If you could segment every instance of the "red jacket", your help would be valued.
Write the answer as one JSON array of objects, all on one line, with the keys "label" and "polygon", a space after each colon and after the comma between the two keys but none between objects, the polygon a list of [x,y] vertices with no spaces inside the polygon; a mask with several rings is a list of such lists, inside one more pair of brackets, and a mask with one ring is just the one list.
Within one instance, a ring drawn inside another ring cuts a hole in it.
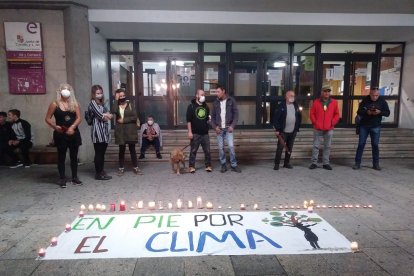
[{"label": "red jacket", "polygon": [[340,118],[338,104],[336,100],[330,97],[330,102],[325,112],[323,106],[321,99],[316,99],[313,104],[310,111],[310,116],[314,129],[319,130],[325,131],[334,129],[335,126],[338,122]]}]

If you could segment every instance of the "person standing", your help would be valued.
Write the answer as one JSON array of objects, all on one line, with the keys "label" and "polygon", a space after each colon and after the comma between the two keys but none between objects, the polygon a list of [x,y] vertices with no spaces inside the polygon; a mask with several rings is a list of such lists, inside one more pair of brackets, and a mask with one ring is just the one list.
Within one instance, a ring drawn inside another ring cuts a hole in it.
[{"label": "person standing", "polygon": [[381,122],[383,116],[388,117],[390,114],[389,106],[384,98],[380,96],[378,86],[370,89],[370,94],[363,99],[359,105],[357,113],[360,117],[359,128],[359,136],[358,147],[356,153],[355,159],[355,163],[353,167],[354,170],[360,169],[362,158],[363,153],[366,142],[369,134],[371,139],[372,153],[373,169],[377,170],[381,170],[379,163],[379,144],[381,128]]},{"label": "person standing", "polygon": [[290,159],[293,147],[294,141],[300,126],[301,122],[301,112],[298,105],[295,100],[295,92],[290,90],[285,93],[285,100],[280,103],[275,113],[274,117],[273,124],[275,131],[276,136],[282,138],[278,140],[277,148],[275,158],[274,170],[278,170],[281,158],[282,152],[285,147],[281,140],[285,142],[287,149],[285,152],[284,164],[283,167],[285,168],[292,169],[293,167],[290,163]]},{"label": "person standing", "polygon": [[320,143],[322,136],[324,141],[323,154],[323,168],[327,170],[332,170],[332,167],[330,165],[330,148],[332,140],[334,127],[338,123],[340,118],[338,105],[337,101],[330,96],[331,88],[327,86],[323,87],[321,97],[315,100],[311,108],[310,112],[310,116],[314,129],[313,134],[313,144],[311,164],[308,169],[316,169],[318,159]]},{"label": "person standing", "polygon": [[30,168],[31,164],[29,153],[30,149],[33,145],[32,139],[33,139],[31,131],[31,126],[29,122],[20,118],[21,114],[20,110],[14,109],[8,110],[8,119],[12,124],[12,128],[15,134],[16,139],[8,141],[10,146],[11,146],[13,151],[17,148],[20,148],[23,158],[23,164],[25,168]]},{"label": "person standing", "polygon": [[[81,122],[80,112],[80,108],[75,96],[73,88],[68,84],[61,84],[57,90],[57,99],[50,104],[46,116],[45,121],[50,127],[54,129],[53,136],[58,153],[58,163],[59,179],[58,183],[61,188],[66,188],[65,162],[67,149],[69,149],[71,172],[72,170],[72,185],[82,185],[82,181],[79,180],[77,172],[78,166],[78,150],[80,145],[82,144],[81,137],[78,126]],[[52,116],[55,116],[55,122],[52,121]]]},{"label": "person standing", "polygon": [[114,104],[113,108],[113,112],[116,116],[115,135],[115,143],[119,145],[119,164],[118,175],[121,176],[124,174],[124,169],[125,155],[126,145],[128,145],[129,150],[133,167],[133,172],[136,174],[142,174],[140,169],[138,166],[137,156],[135,147],[138,141],[138,135],[137,128],[139,127],[139,123],[135,109],[127,99],[124,89],[119,89],[115,92],[116,94],[117,103]]},{"label": "person standing", "polygon": [[234,148],[234,140],[233,133],[238,121],[238,110],[235,99],[229,96],[223,86],[219,85],[216,89],[217,93],[217,98],[213,104],[213,108],[211,116],[211,124],[217,135],[217,139],[219,151],[219,158],[221,165],[221,172],[223,173],[227,171],[226,160],[224,149],[224,139],[226,139],[228,147],[230,151],[230,156],[231,170],[236,172],[241,173],[241,170],[238,166]]},{"label": "person standing", "polygon": [[10,123],[6,121],[7,117],[7,113],[5,112],[0,112],[0,163],[6,164],[5,156],[8,156],[11,162],[11,164],[10,168],[15,168],[23,166],[23,164],[22,163],[18,163],[18,159],[16,154],[14,152],[10,141],[14,141],[17,140],[16,136],[14,132]]},{"label": "person standing", "polygon": [[191,142],[191,147],[189,161],[189,173],[195,173],[195,164],[196,156],[198,149],[201,144],[205,157],[205,170],[208,172],[212,172],[211,159],[210,144],[210,140],[208,132],[209,130],[208,119],[209,121],[209,109],[205,101],[205,92],[199,88],[196,93],[196,98],[192,100],[187,109],[186,117],[187,119],[188,137]]},{"label": "person standing", "polygon": [[99,85],[93,85],[91,89],[91,101],[88,107],[88,111],[92,118],[91,135],[92,141],[94,146],[95,154],[94,160],[95,168],[95,180],[110,180],[112,177],[106,174],[104,170],[105,155],[108,145],[110,141],[110,121],[112,118],[112,116],[105,105],[105,101],[103,92],[103,88]]}]

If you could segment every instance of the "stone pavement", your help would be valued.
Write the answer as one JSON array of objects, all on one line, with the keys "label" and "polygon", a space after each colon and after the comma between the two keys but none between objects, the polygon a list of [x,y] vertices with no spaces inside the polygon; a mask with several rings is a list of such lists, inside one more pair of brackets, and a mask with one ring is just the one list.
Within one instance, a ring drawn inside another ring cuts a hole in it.
[{"label": "stone pavement", "polygon": [[[383,171],[375,171],[366,166],[358,171],[351,170],[352,160],[333,162],[333,172],[321,169],[309,170],[307,160],[293,160],[294,170],[282,169],[274,172],[271,162],[241,163],[242,173],[229,172],[221,174],[217,163],[211,175],[204,171],[201,162],[195,175],[188,173],[178,176],[171,173],[169,163],[144,163],[142,167],[144,175],[136,176],[129,170],[121,177],[116,176],[116,166],[111,165],[106,168],[114,177],[112,181],[100,182],[93,179],[93,164],[81,165],[79,174],[85,185],[80,187],[68,185],[67,189],[61,189],[55,184],[57,173],[55,166],[36,165],[29,169],[19,168],[13,170],[0,166],[0,275],[216,275],[414,275],[414,160],[383,160]],[[35,260],[39,248],[47,245],[50,238],[61,233],[65,223],[73,221],[81,204],[144,200],[169,201],[194,199],[199,195],[217,205],[238,207],[244,201],[250,209],[253,203],[259,203],[261,210],[282,204],[300,205],[306,200],[313,199],[317,203],[330,205],[349,204],[373,204],[373,209],[321,209],[315,210],[350,241],[358,241],[362,252],[341,254],[219,256],[155,258],[43,261]]]}]

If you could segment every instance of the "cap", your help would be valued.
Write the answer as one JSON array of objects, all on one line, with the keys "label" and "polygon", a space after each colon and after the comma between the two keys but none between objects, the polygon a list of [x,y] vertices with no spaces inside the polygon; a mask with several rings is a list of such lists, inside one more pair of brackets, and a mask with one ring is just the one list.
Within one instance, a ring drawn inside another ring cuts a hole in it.
[{"label": "cap", "polygon": [[331,92],[331,87],[329,86],[323,86],[322,89],[322,91],[326,91]]}]

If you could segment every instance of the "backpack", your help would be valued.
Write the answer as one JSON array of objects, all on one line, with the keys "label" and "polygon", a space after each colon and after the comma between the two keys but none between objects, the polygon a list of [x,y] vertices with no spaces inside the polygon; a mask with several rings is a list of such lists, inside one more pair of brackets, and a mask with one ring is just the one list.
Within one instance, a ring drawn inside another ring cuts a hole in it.
[{"label": "backpack", "polygon": [[84,116],[85,120],[90,127],[93,123],[93,116],[89,110],[87,110],[86,112],[85,110]]}]

